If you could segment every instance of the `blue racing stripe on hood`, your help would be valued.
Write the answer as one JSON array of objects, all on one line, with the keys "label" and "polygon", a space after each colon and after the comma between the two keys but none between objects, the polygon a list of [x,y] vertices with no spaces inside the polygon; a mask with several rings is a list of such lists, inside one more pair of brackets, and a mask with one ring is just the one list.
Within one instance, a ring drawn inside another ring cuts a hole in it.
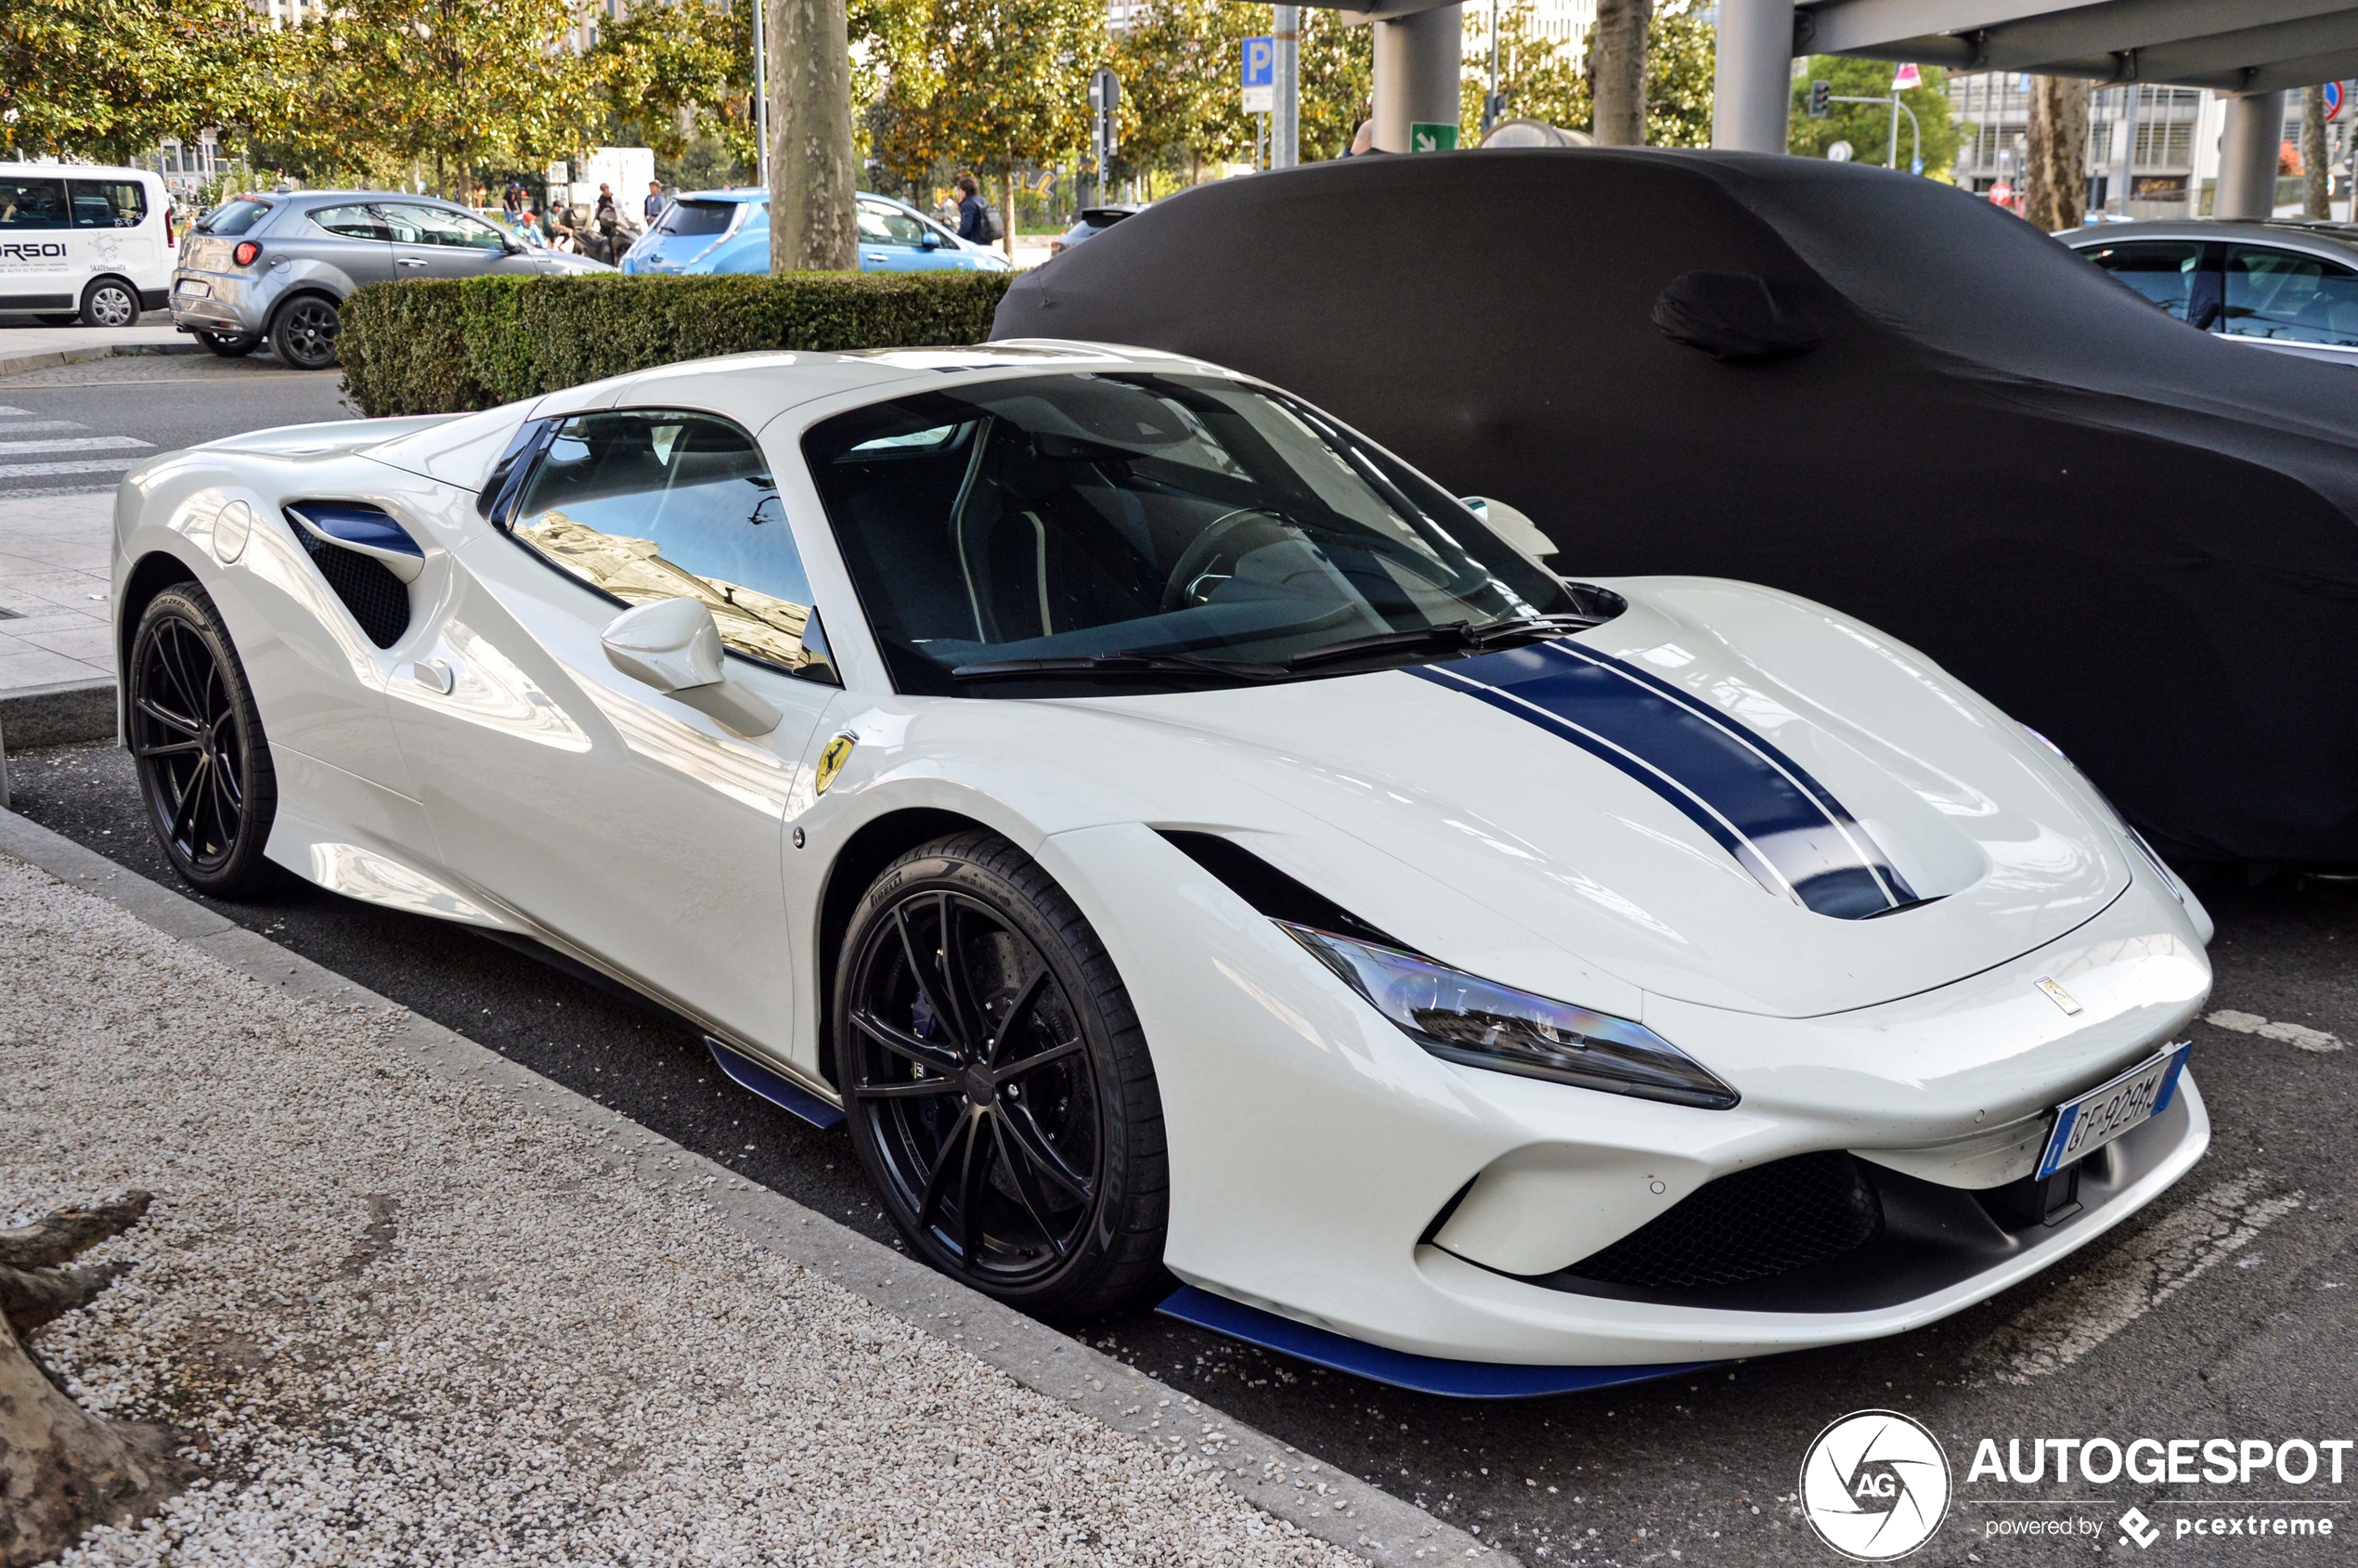
[{"label": "blue racing stripe on hood", "polygon": [[1825,915],[1858,919],[1916,901],[1916,896],[1872,838],[1823,785],[1766,739],[1652,675],[1567,640],[1489,654],[1405,672],[1475,698],[1575,744],[1649,788],[1694,822],[1768,889]]}]

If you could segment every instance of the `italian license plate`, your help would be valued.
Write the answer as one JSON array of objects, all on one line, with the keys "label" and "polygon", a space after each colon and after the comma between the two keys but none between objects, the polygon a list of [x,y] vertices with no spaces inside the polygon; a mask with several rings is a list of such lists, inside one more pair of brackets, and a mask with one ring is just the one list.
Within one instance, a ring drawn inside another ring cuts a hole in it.
[{"label": "italian license plate", "polygon": [[209,297],[211,292],[209,282],[198,279],[181,279],[176,286],[176,292],[184,297],[200,298]]},{"label": "italian license plate", "polygon": [[2141,1125],[2166,1109],[2174,1094],[2191,1045],[2183,1042],[2169,1047],[2099,1087],[2061,1107],[2036,1174],[2043,1178]]}]

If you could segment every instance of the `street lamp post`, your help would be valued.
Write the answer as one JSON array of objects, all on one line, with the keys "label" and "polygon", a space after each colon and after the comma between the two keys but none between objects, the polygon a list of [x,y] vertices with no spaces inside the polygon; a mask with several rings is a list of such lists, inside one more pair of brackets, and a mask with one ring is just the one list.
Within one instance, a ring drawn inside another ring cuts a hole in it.
[{"label": "street lamp post", "polygon": [[763,0],[751,0],[753,11],[754,71],[756,79],[757,183],[765,190],[770,188],[771,139],[769,133],[770,110],[766,76],[766,6]]}]

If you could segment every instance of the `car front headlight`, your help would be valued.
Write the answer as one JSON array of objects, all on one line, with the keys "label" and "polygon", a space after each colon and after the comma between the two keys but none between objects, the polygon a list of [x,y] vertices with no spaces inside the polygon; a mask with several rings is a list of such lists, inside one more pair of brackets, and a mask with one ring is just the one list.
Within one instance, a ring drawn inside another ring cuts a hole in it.
[{"label": "car front headlight", "polygon": [[1445,1060],[1614,1094],[1703,1108],[1730,1109],[1740,1095],[1705,1069],[1641,1024],[1505,987],[1409,952],[1280,920],[1275,923],[1428,1052]]}]

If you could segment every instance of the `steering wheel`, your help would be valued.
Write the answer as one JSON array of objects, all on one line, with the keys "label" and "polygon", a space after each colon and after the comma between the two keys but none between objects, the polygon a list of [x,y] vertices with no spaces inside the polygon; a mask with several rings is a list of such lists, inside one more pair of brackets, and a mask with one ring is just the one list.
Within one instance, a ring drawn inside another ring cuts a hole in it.
[{"label": "steering wheel", "polygon": [[1168,577],[1162,594],[1161,611],[1167,614],[1185,608],[1191,601],[1190,588],[1224,555],[1231,552],[1230,538],[1256,523],[1273,536],[1247,548],[1258,548],[1293,536],[1281,516],[1263,509],[1245,507],[1223,515],[1206,527],[1184,551]]}]

